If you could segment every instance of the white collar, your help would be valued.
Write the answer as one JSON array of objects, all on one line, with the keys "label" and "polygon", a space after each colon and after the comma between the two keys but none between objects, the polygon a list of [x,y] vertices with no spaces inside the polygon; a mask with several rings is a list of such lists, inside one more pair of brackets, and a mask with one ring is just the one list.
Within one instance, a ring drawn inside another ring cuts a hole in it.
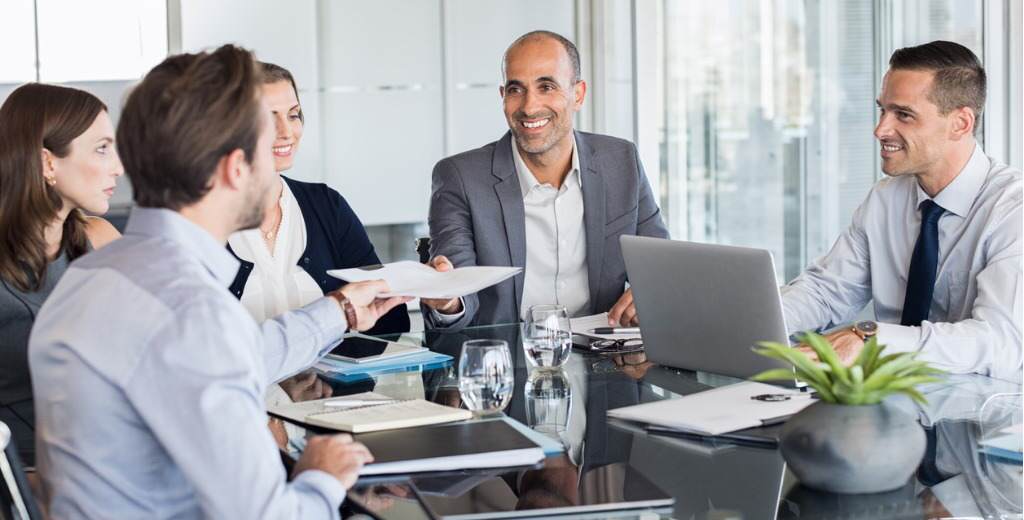
[{"label": "white collar", "polygon": [[967,215],[979,194],[991,167],[990,161],[978,143],[969,160],[955,178],[933,198],[928,196],[926,192],[916,183],[917,207],[926,200],[932,199],[939,206],[945,210],[963,218]]},{"label": "white collar", "polygon": [[[536,187],[541,185],[524,161],[521,156],[514,136],[512,136],[511,143],[513,156],[513,160],[522,192],[524,197]],[[566,182],[572,179],[582,188],[582,180],[580,174],[580,166],[578,154],[578,149],[574,132],[572,143],[571,169],[566,178]]]}]

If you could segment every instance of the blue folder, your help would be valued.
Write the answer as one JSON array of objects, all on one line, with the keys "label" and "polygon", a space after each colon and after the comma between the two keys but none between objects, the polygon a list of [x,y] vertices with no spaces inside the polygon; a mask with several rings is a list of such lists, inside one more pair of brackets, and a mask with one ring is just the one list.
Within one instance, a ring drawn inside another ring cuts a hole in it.
[{"label": "blue folder", "polygon": [[313,367],[325,378],[345,383],[349,383],[369,379],[384,374],[417,371],[424,371],[446,367],[452,364],[452,357],[447,355],[430,351],[425,351],[420,353],[368,363],[352,363],[329,358],[323,359]]}]

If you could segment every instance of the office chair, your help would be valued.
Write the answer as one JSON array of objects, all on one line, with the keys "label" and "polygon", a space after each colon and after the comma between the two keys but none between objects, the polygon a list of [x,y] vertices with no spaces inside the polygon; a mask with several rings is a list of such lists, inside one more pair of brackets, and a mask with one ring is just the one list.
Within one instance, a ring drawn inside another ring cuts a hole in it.
[{"label": "office chair", "polygon": [[16,449],[9,427],[4,423],[0,421],[0,447],[2,451],[0,458],[0,519],[21,520],[40,520],[44,518],[29,486],[27,478]]},{"label": "office chair", "polygon": [[422,237],[415,240],[415,247],[420,263],[427,264],[430,259],[430,237]]}]

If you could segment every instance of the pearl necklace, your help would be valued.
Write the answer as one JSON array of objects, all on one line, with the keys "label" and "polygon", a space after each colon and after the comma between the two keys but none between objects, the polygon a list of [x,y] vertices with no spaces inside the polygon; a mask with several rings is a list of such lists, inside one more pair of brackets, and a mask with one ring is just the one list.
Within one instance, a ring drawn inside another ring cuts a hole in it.
[{"label": "pearl necklace", "polygon": [[261,227],[260,230],[265,240],[273,240],[275,236],[279,229],[281,223],[282,217],[280,209],[274,212],[279,216],[275,220],[274,224],[269,230],[265,230]]}]

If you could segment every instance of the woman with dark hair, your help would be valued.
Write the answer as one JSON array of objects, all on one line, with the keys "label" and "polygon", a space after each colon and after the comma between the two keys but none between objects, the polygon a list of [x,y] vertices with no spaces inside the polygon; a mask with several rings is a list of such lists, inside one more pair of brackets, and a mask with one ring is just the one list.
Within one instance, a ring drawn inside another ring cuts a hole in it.
[{"label": "woman with dark hair", "polygon": [[[235,233],[228,239],[229,248],[243,263],[230,289],[258,322],[272,318],[285,311],[300,307],[340,287],[343,282],[327,275],[326,270],[367,266],[380,262],[362,224],[343,197],[325,184],[301,182],[281,175],[281,181],[273,186],[275,204],[269,208],[259,228]],[[294,79],[288,70],[270,63],[262,63],[264,82],[262,93],[271,110],[276,130],[273,152],[276,171],[280,173],[291,169],[304,129],[304,119]],[[381,318],[368,334],[408,332],[410,325],[406,306],[398,306]]]},{"label": "woman with dark hair", "polygon": [[77,89],[31,82],[13,91],[0,108],[0,419],[10,427],[24,462],[32,466],[34,458],[34,417],[27,351],[29,334],[38,311],[71,261],[115,239],[120,235],[106,220],[85,215],[106,213],[118,177],[124,173],[114,145],[114,130],[105,105],[93,95]]}]

